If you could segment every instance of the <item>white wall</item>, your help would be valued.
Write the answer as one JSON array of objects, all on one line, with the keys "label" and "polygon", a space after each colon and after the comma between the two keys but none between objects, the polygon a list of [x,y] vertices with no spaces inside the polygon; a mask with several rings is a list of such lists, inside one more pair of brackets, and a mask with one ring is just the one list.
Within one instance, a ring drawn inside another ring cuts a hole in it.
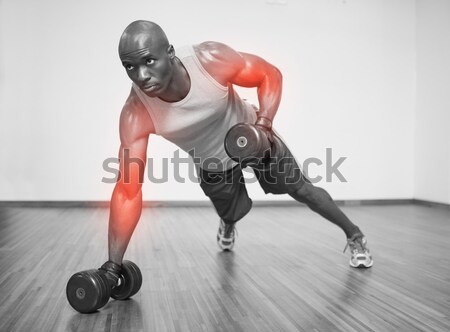
[{"label": "white wall", "polygon": [[431,1],[417,0],[417,95],[415,141],[415,198],[450,204],[450,65],[450,0],[435,0]]},{"label": "white wall", "polygon": [[[175,46],[207,40],[222,41],[242,51],[258,54],[279,67],[284,74],[284,96],[275,124],[300,162],[310,157],[321,158],[325,163],[325,148],[332,148],[335,159],[347,157],[340,170],[349,182],[320,182],[336,199],[412,198],[413,194],[415,71],[415,5],[411,0],[288,0],[286,5],[269,5],[264,0],[192,1],[173,0],[159,1],[60,1],[52,0],[32,1],[2,0],[0,6],[0,200],[108,200],[114,185],[101,183],[101,178],[108,175],[102,169],[103,159],[116,155],[119,147],[118,120],[121,108],[131,87],[117,57],[117,39],[128,23],[137,19],[149,19],[160,23]],[[170,175],[170,182],[162,184],[145,183],[144,198],[148,200],[194,200],[206,198],[196,183],[177,184]],[[148,153],[159,166],[162,158],[172,156],[175,147],[157,137],[151,137]],[[274,195],[266,197],[256,183],[248,188],[253,199],[274,199]],[[325,175],[324,165],[310,168],[310,176]],[[255,92],[243,91],[244,95],[255,101]]]}]

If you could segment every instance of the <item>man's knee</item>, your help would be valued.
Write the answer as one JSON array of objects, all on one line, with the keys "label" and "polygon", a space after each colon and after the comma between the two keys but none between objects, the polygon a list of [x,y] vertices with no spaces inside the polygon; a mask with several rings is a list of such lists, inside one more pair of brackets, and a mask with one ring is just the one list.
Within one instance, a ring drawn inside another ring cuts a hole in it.
[{"label": "man's knee", "polygon": [[319,205],[331,201],[332,199],[328,193],[324,189],[317,187],[310,183],[306,183],[293,194],[296,196],[290,195],[294,198],[310,206],[315,205]]},{"label": "man's knee", "polygon": [[308,183],[304,183],[300,188],[290,194],[293,198],[306,204],[309,204],[313,202],[313,192],[315,187],[312,184]]}]

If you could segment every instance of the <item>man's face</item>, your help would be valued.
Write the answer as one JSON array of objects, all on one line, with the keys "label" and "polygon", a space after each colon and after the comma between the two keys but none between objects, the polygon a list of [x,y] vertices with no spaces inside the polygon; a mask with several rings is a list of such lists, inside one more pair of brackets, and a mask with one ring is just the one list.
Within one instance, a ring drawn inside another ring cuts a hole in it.
[{"label": "man's face", "polygon": [[153,41],[149,38],[136,42],[127,43],[121,52],[120,57],[123,65],[130,79],[147,95],[151,97],[155,97],[162,96],[164,92],[171,82],[173,70],[173,65],[172,61],[174,55],[172,46],[162,45],[157,41]]}]

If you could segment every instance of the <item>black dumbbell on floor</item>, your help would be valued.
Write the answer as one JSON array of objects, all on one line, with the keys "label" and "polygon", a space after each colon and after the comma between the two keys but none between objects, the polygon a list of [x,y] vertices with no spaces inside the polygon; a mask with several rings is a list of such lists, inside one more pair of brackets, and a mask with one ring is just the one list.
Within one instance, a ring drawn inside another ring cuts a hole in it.
[{"label": "black dumbbell on floor", "polygon": [[67,284],[66,291],[67,298],[71,306],[76,310],[82,313],[90,313],[95,311],[106,305],[110,297],[119,300],[125,300],[136,294],[139,290],[142,284],[142,275],[140,270],[136,264],[130,261],[123,261],[120,273],[119,281],[117,285],[112,285],[110,280],[107,276],[105,270],[101,269],[93,269],[79,272],[72,275]]}]

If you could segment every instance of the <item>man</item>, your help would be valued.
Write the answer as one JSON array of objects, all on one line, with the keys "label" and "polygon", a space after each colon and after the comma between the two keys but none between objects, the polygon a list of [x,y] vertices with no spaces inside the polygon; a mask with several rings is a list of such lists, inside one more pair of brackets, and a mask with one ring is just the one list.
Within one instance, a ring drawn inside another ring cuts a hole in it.
[{"label": "man", "polygon": [[[198,166],[201,187],[212,202],[221,218],[217,239],[219,246],[224,250],[230,250],[234,244],[234,224],[251,209],[251,202],[242,179],[242,168],[226,155],[223,142],[228,129],[237,123],[253,123],[267,134],[276,149],[275,160],[282,161],[283,165],[271,164],[266,169],[257,167],[254,171],[266,193],[282,194],[286,193],[343,229],[347,237],[347,245],[351,250],[350,265],[354,267],[370,267],[374,263],[366,245],[366,239],[358,227],[352,223],[336,205],[326,191],[313,185],[303,177],[291,153],[279,137],[272,130],[271,125],[280,103],[282,75],[277,68],[257,56],[236,51],[226,45],[215,42],[206,42],[175,51],[160,26],[149,21],[135,21],[126,28],[119,40],[119,56],[126,71],[133,83],[131,91],[120,116],[120,176],[112,195],[109,228],[109,261],[102,267],[117,276],[123,256],[141,213],[142,205],[142,186],[149,134],[158,134],[173,142],[191,155]],[[259,111],[239,98],[233,89],[233,85],[257,88]]]}]

